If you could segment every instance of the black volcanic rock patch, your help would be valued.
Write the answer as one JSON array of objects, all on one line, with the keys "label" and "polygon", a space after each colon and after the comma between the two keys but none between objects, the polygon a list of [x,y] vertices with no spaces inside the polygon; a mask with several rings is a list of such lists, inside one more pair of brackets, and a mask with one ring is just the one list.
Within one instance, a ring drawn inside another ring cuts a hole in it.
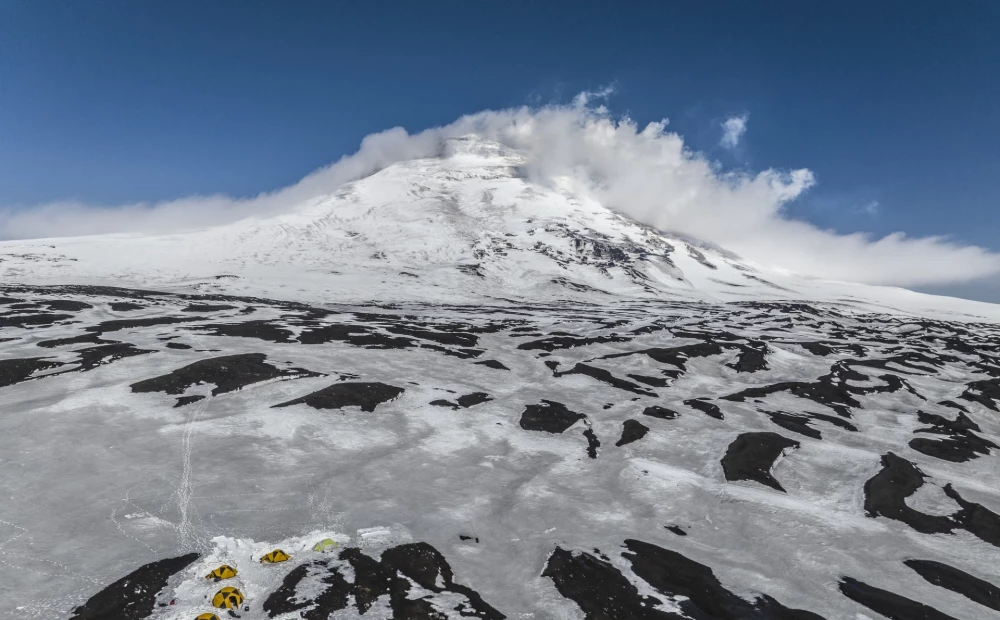
[{"label": "black volcanic rock patch", "polygon": [[740,354],[736,362],[731,364],[726,365],[740,373],[751,373],[768,369],[766,356],[769,351],[766,343],[758,341],[752,341],[741,348]]},{"label": "black volcanic rock patch", "polygon": [[718,406],[701,398],[696,398],[683,401],[685,405],[702,412],[709,416],[721,420],[725,418]]},{"label": "black volcanic rock patch", "polygon": [[843,577],[840,583],[840,590],[844,595],[858,603],[884,616],[890,620],[957,620],[929,606],[886,590],[879,589],[849,577]]},{"label": "black volcanic rock patch", "polygon": [[562,336],[552,336],[538,340],[521,343],[517,348],[521,350],[543,350],[549,352],[556,350],[585,346],[592,344],[615,342],[628,342],[631,338],[620,336],[608,336],[578,337],[567,335]]},{"label": "black volcanic rock patch", "polygon": [[944,516],[928,515],[911,508],[905,503],[905,499],[917,491],[922,486],[926,476],[909,461],[890,452],[881,457],[883,469],[865,483],[864,489],[865,500],[864,505],[867,516],[874,518],[880,516],[900,521],[923,533],[950,533],[955,525],[952,519]]},{"label": "black volcanic rock patch", "polygon": [[722,586],[710,568],[693,561],[680,554],[637,540],[625,540],[627,551],[621,555],[630,562],[634,573],[664,597],[670,597],[681,613],[657,609],[664,601],[652,596],[643,596],[632,582],[608,561],[585,552],[572,553],[559,547],[550,555],[542,575],[551,579],[559,593],[579,606],[586,620],[679,620],[686,618],[705,620],[824,620],[821,616],[808,611],[788,608],[767,595],[760,595],[753,601],[744,600]]},{"label": "black volcanic rock patch", "polygon": [[783,382],[770,385],[745,389],[737,393],[722,397],[723,399],[738,402],[743,402],[748,398],[753,399],[762,398],[768,395],[779,392],[788,392],[800,398],[805,398],[819,404],[829,406],[845,417],[849,417],[848,407],[860,408],[861,404],[843,387],[822,381],[815,382]]},{"label": "black volcanic rock patch", "polygon": [[323,375],[300,368],[280,369],[265,362],[266,355],[262,353],[247,353],[200,360],[164,375],[140,381],[131,385],[131,390],[136,393],[159,392],[174,395],[181,395],[190,386],[200,383],[209,383],[217,385],[212,391],[212,396],[241,389],[251,384],[274,379],[288,379],[304,377],[315,377]]},{"label": "black volcanic rock patch", "polygon": [[748,432],[740,435],[730,444],[721,462],[727,481],[750,480],[755,481],[782,492],[786,491],[770,473],[776,459],[786,450],[799,447],[800,443],[773,432]]},{"label": "black volcanic rock patch", "polygon": [[566,431],[578,421],[586,418],[584,415],[571,411],[564,404],[554,401],[542,400],[541,404],[528,405],[522,414],[519,423],[521,428],[526,430],[546,432],[556,434]]},{"label": "black volcanic rock patch", "polygon": [[962,595],[971,600],[993,610],[1000,611],[1000,588],[984,580],[978,578],[958,569],[936,561],[911,559],[903,563],[916,572],[929,583],[942,587]]},{"label": "black volcanic rock patch", "polygon": [[149,617],[153,613],[156,594],[166,586],[169,578],[184,569],[200,557],[196,552],[186,555],[157,561],[143,566],[108,586],[90,598],[87,602],[73,610],[73,615],[70,620],[138,620]]},{"label": "black volcanic rock patch", "polygon": [[499,361],[490,359],[491,360],[486,360],[474,362],[474,364],[481,365],[494,369],[499,370],[511,370]]},{"label": "black volcanic rock patch", "polygon": [[687,532],[684,529],[677,525],[671,525],[669,526],[665,526],[665,530],[666,529],[679,536],[687,536]]},{"label": "black volcanic rock patch", "polygon": [[941,416],[920,411],[917,419],[922,423],[931,425],[930,427],[917,429],[915,433],[925,433],[948,436],[942,439],[934,439],[919,437],[910,441],[909,446],[915,450],[929,456],[953,462],[964,462],[990,453],[990,449],[999,448],[996,444],[977,435],[972,431],[981,431],[978,425],[960,411],[955,420],[949,420]]},{"label": "black volcanic rock patch", "polygon": [[278,343],[293,343],[291,331],[273,322],[259,320],[239,323],[204,325],[192,329],[200,330],[207,330],[209,335],[218,336],[252,338]]},{"label": "black volcanic rock patch", "polygon": [[190,396],[184,396],[177,398],[174,408],[185,406],[192,403],[200,401],[206,398],[204,395],[192,395]]},{"label": "black volcanic rock patch", "polygon": [[192,348],[191,346],[186,344],[173,342],[167,342],[166,347],[170,349],[181,350],[187,350]]},{"label": "black volcanic rock patch", "polygon": [[656,394],[646,389],[639,385],[614,376],[610,371],[582,363],[577,363],[573,368],[567,371],[553,373],[555,377],[561,377],[567,375],[578,374],[588,376],[622,390],[646,396],[656,396]]},{"label": "black volcanic rock patch", "polygon": [[678,413],[670,409],[656,405],[646,407],[642,413],[647,416],[662,419],[674,419],[678,417]]},{"label": "black volcanic rock patch", "polygon": [[574,554],[557,546],[548,559],[541,576],[551,578],[560,595],[576,603],[583,612],[585,620],[678,620],[683,617],[676,614],[659,610],[652,607],[664,602],[658,599],[641,595],[636,587],[610,563],[585,552]]},{"label": "black volcanic rock patch", "polygon": [[602,445],[592,428],[587,428],[583,433],[584,437],[586,438],[588,443],[587,452],[589,458],[593,459],[597,459],[597,449]]},{"label": "black volcanic rock patch", "polygon": [[758,410],[763,414],[767,415],[774,424],[796,433],[816,439],[822,439],[821,431],[811,426],[811,420],[821,420],[849,431],[858,432],[857,427],[842,418],[830,415],[807,412],[800,414],[796,414],[778,411]]},{"label": "black volcanic rock patch", "polygon": [[351,406],[357,406],[367,412],[373,412],[378,405],[398,398],[405,390],[401,388],[377,382],[345,382],[338,383],[296,399],[275,405],[271,408],[285,407],[297,404],[305,404],[317,409],[339,409]]},{"label": "black volcanic rock patch", "polygon": [[192,304],[182,309],[183,312],[202,313],[208,313],[222,311],[234,310],[238,308],[235,306],[223,304]]},{"label": "black volcanic rock patch", "polygon": [[26,314],[8,315],[0,317],[0,328],[7,327],[21,327],[23,328],[50,325],[57,322],[73,318],[73,315],[65,314],[37,313],[39,314]]},{"label": "black volcanic rock patch", "polygon": [[824,620],[821,616],[809,611],[788,608],[769,596],[760,593],[754,601],[747,601],[725,588],[714,574],[711,568],[689,559],[683,555],[639,540],[629,539],[624,542],[629,552],[621,555],[631,563],[634,573],[661,594],[672,597],[686,597],[676,601],[686,617],[725,620]]},{"label": "black volcanic rock patch", "polygon": [[952,499],[960,506],[961,510],[953,515],[952,518],[958,526],[966,530],[975,536],[992,545],[1000,547],[1000,516],[980,504],[965,500],[949,483],[942,487],[946,495]]},{"label": "black volcanic rock patch", "polygon": [[12,385],[26,381],[31,380],[33,374],[39,371],[48,370],[62,366],[62,362],[50,361],[45,358],[38,357],[36,358],[27,358],[0,360],[0,387]]},{"label": "black volcanic rock patch", "polygon": [[466,408],[492,400],[487,393],[480,392],[475,392],[461,396],[454,402],[447,400],[440,399],[432,401],[430,404],[436,406],[450,407],[454,409],[462,408]]},{"label": "black volcanic rock patch", "polygon": [[89,333],[73,337],[41,341],[37,343],[37,346],[45,348],[53,348],[62,346],[82,344],[113,344],[117,341],[105,340],[100,338],[101,333]]},{"label": "black volcanic rock patch", "polygon": [[967,389],[958,397],[964,400],[979,403],[992,410],[1000,412],[998,405],[1000,401],[1000,378],[972,382],[968,384]]},{"label": "black volcanic rock patch", "polygon": [[75,370],[82,371],[88,371],[121,359],[156,352],[152,350],[137,349],[134,345],[127,343],[113,343],[72,351],[79,356],[79,367]]},{"label": "black volcanic rock patch", "polygon": [[156,317],[152,318],[132,319],[121,319],[102,322],[94,326],[87,327],[86,331],[91,332],[104,333],[136,328],[183,323],[195,321],[200,319],[193,317]]},{"label": "black volcanic rock patch", "polygon": [[310,606],[311,600],[297,598],[296,589],[300,583],[308,574],[311,564],[302,564],[293,569],[284,577],[280,586],[268,596],[262,604],[262,608],[270,618],[289,613]]},{"label": "black volcanic rock patch", "polygon": [[85,302],[74,300],[43,300],[40,303],[52,311],[65,312],[74,312],[92,308],[93,306]]},{"label": "black volcanic rock patch", "polygon": [[632,443],[641,439],[649,432],[650,428],[635,420],[629,419],[624,421],[623,425],[623,429],[621,437],[615,445],[619,447]]},{"label": "black volcanic rock patch", "polygon": [[404,326],[390,326],[385,328],[389,332],[406,336],[412,336],[424,340],[429,340],[440,344],[464,347],[475,347],[478,343],[478,337],[473,334],[465,333],[448,333]]},{"label": "black volcanic rock patch", "polygon": [[[505,616],[485,602],[479,594],[471,588],[455,583],[452,569],[443,556],[433,547],[427,543],[419,542],[394,547],[383,552],[381,558],[383,570],[403,575],[424,589],[436,593],[448,592],[462,595],[468,600],[468,605],[460,604],[461,609],[455,609],[463,616],[479,618],[486,620],[504,620]],[[395,589],[401,589],[400,598],[411,588],[405,580],[393,579]],[[399,615],[394,594],[390,600],[397,617],[418,617],[414,616]],[[436,614],[427,616],[429,619],[442,617]]]},{"label": "black volcanic rock patch", "polygon": [[637,374],[627,374],[628,377],[634,380],[647,385],[664,388],[669,387],[669,381],[661,377],[655,377]]},{"label": "black volcanic rock patch", "polygon": [[298,341],[303,344],[321,344],[336,341],[347,341],[350,337],[369,333],[368,328],[359,325],[345,324],[331,324],[311,327],[302,331],[298,337]]},{"label": "black volcanic rock patch", "polygon": [[109,304],[112,311],[121,312],[139,310],[143,309],[147,306],[130,302],[113,302]]}]

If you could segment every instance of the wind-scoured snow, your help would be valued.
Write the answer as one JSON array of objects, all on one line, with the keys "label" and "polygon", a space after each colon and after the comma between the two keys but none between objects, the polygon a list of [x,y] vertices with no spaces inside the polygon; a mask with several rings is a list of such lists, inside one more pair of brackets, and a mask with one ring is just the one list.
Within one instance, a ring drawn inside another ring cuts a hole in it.
[{"label": "wind-scoured snow", "polygon": [[[187,619],[212,610],[211,597],[223,586],[241,590],[240,618],[483,618],[646,619],[985,618],[995,616],[1000,573],[1000,311],[993,306],[875,287],[820,281],[746,262],[719,248],[651,230],[562,189],[535,185],[519,173],[519,155],[489,142],[454,140],[439,158],[400,163],[278,217],[163,237],[122,235],[0,244],[0,481],[0,615],[20,618]],[[223,563],[238,569],[237,577],[215,583],[204,576]],[[291,556],[277,565],[259,561],[275,548]],[[328,537],[339,545],[321,552],[312,546]]]}]

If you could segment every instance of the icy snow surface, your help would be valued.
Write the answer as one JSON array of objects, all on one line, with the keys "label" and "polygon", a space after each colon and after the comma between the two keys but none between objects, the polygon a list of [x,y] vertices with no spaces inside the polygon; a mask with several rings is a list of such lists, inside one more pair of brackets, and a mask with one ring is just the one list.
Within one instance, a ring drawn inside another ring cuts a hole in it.
[{"label": "icy snow surface", "polygon": [[[211,610],[211,596],[224,585],[245,594],[241,618],[934,618],[975,619],[1000,616],[1000,466],[1000,307],[891,289],[821,281],[745,261],[719,248],[648,229],[564,188],[536,185],[521,175],[519,156],[498,146],[469,139],[450,142],[440,158],[400,163],[279,216],[166,236],[120,235],[0,243],[0,478],[0,617],[188,619]],[[238,569],[238,577],[216,583],[204,577],[223,562]],[[279,547],[292,557],[281,564],[260,564],[259,557]],[[324,554],[311,549],[325,537],[340,544]]]}]

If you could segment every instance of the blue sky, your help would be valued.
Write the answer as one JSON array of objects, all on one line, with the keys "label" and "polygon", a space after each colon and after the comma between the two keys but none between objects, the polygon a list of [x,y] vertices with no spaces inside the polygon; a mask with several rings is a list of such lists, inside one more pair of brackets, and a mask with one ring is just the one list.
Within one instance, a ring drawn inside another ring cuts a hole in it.
[{"label": "blue sky", "polygon": [[[63,2],[6,0],[0,4],[0,206],[23,207],[70,199],[99,205],[164,200],[195,194],[251,195],[291,184],[309,172],[357,149],[363,136],[398,125],[415,132],[481,110],[569,101],[577,92],[613,84],[612,110],[643,123],[667,117],[689,146],[726,166],[749,169],[809,167],[819,184],[788,207],[791,214],[835,231],[940,235],[1000,252],[1000,155],[995,144],[1000,132],[1000,5],[988,0],[788,2],[458,2],[399,3],[255,2]],[[722,121],[748,113],[747,132],[735,149],[720,147]],[[986,282],[943,291],[1000,301],[1000,284]]]}]

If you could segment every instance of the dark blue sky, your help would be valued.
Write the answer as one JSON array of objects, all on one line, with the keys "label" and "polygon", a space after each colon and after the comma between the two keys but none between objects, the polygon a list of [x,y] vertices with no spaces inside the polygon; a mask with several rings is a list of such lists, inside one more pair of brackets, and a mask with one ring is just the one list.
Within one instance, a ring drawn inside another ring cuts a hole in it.
[{"label": "dark blue sky", "polygon": [[[837,231],[905,232],[914,235],[952,233],[957,240],[1000,250],[1000,35],[1000,5],[992,0],[803,2],[770,0],[701,2],[488,2],[366,3],[225,1],[172,2],[5,0],[0,9],[0,205],[28,205],[64,199],[106,204],[173,198],[196,193],[251,194],[284,186],[356,149],[364,135],[398,125],[415,132],[482,109],[565,101],[581,90],[617,85],[610,107],[643,123],[666,116],[691,146],[731,167],[809,167],[820,185],[791,208],[796,215]],[[727,115],[750,112],[748,133],[737,154],[719,148],[719,124]]]}]

